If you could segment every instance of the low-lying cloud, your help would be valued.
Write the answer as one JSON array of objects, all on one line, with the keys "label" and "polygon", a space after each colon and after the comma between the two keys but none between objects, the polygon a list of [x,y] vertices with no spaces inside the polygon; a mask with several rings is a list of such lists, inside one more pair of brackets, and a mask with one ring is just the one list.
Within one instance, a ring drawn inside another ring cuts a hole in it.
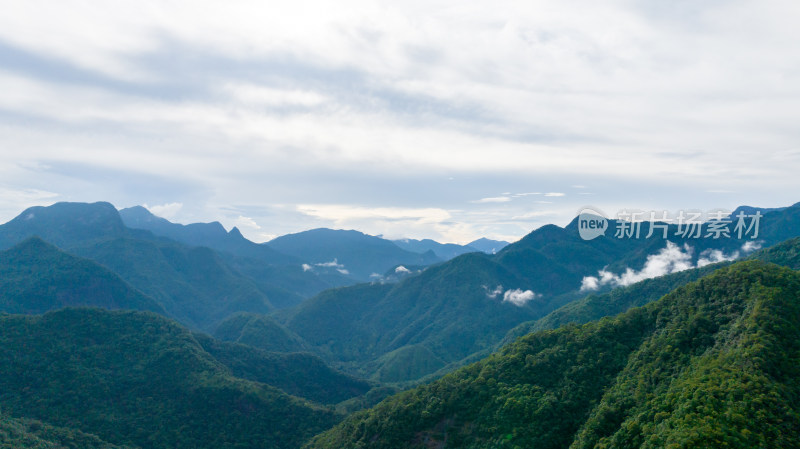
[{"label": "low-lying cloud", "polygon": [[530,290],[514,289],[504,290],[503,286],[499,285],[491,290],[486,286],[484,284],[483,288],[488,298],[492,299],[496,299],[502,295],[502,302],[509,302],[517,306],[523,306],[530,301],[543,296]]},{"label": "low-lying cloud", "polygon": [[515,289],[513,290],[509,290],[504,293],[503,300],[505,302],[510,302],[517,306],[522,306],[530,301],[542,296],[539,294],[535,293],[531,290],[527,290]]},{"label": "low-lying cloud", "polygon": [[638,271],[628,268],[621,274],[616,274],[604,269],[599,271],[597,276],[585,276],[582,280],[580,291],[593,291],[605,286],[619,287],[626,286],[645,280],[694,268],[699,268],[714,263],[738,259],[742,255],[761,248],[760,242],[746,242],[741,249],[727,255],[720,249],[709,249],[700,253],[696,266],[692,262],[693,248],[687,244],[680,246],[668,241],[666,247],[661,249],[658,253],[649,255],[643,268]]},{"label": "low-lying cloud", "polygon": [[313,271],[313,267],[329,268],[333,268],[340,273],[346,275],[350,274],[343,264],[339,263],[337,258],[334,258],[332,261],[319,263],[314,263],[313,266],[309,264],[305,263],[302,264],[303,271]]}]

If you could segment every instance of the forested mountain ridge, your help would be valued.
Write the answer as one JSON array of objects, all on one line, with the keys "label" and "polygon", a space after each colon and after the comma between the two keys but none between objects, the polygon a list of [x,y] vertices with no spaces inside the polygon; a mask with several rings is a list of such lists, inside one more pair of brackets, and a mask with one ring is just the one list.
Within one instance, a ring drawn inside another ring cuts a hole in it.
[{"label": "forested mountain ridge", "polygon": [[295,448],[308,438],[338,421],[340,417],[328,409],[294,397],[266,384],[234,377],[231,371],[261,365],[266,360],[241,359],[230,368],[218,361],[202,347],[188,330],[167,319],[151,313],[70,308],[37,316],[0,315],[0,406],[5,414],[30,418],[96,435],[109,443],[147,448],[210,448],[259,447]]},{"label": "forested mountain ridge", "polygon": [[374,408],[354,414],[338,426],[314,439],[306,448],[515,448],[531,447],[544,448],[771,447],[800,448],[797,432],[800,426],[800,328],[800,273],[754,260],[726,267],[672,292],[660,300],[624,314],[579,326],[570,325],[525,336],[488,358],[450,374],[430,384],[391,397]]},{"label": "forested mountain ridge", "polygon": [[[650,279],[646,279],[631,285],[617,288],[607,292],[588,295],[582,299],[573,301],[557,309],[534,322],[523,323],[511,330],[504,339],[505,344],[519,337],[536,330],[553,329],[568,323],[576,323],[581,324],[608,316],[614,316],[631,308],[644,305],[657,299],[675,289],[723,267],[730,265],[733,262],[727,261],[686,270]],[[800,238],[794,238],[770,247],[759,250],[746,257],[795,269],[800,269]]]},{"label": "forested mountain ridge", "polygon": [[0,311],[11,313],[41,313],[68,306],[93,306],[111,309],[145,310],[163,314],[167,314],[158,303],[135,289],[117,275],[104,267],[92,261],[76,257],[64,252],[36,237],[32,237],[7,250],[0,252]]},{"label": "forested mountain ridge", "polygon": [[[547,225],[535,230],[519,241],[505,247],[495,255],[469,253],[428,268],[420,274],[402,280],[394,286],[353,286],[324,292],[284,315],[286,326],[314,346],[318,352],[333,359],[351,362],[359,374],[386,381],[415,380],[465,358],[492,350],[512,328],[524,322],[536,320],[564,305],[587,296],[582,284],[586,278],[604,271],[614,274],[645,273],[648,263],[670,263],[666,257],[679,257],[681,269],[695,267],[718,260],[740,258],[759,245],[767,246],[780,242],[783,236],[800,236],[800,205],[762,212],[757,237],[719,239],[707,236],[709,224],[700,228],[700,239],[677,235],[677,225],[667,225],[669,238],[647,238],[649,224],[643,223],[639,238],[617,238],[612,231],[591,241],[580,238],[577,219],[565,227]],[[611,290],[616,284],[601,285],[598,294]],[[407,363],[419,364],[410,370],[398,365]],[[665,275],[679,269],[674,267],[662,270]],[[661,289],[652,300],[669,291]],[[617,308],[611,314],[626,310]],[[617,226],[611,220],[608,227]]]}]

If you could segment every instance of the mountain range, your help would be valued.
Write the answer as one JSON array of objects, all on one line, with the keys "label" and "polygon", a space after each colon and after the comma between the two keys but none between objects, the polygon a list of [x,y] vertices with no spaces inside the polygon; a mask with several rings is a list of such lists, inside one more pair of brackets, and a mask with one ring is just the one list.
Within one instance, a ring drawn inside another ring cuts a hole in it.
[{"label": "mountain range", "polygon": [[[311,230],[259,245],[217,224],[178,225],[154,216],[142,207],[118,210],[108,203],[62,203],[31,208],[0,228],[0,447],[164,448],[169,447],[468,447],[796,447],[798,389],[794,369],[800,359],[796,344],[800,256],[800,205],[768,210],[744,206],[734,213],[761,214],[757,238],[712,239],[713,222],[701,226],[699,238],[679,237],[676,225],[666,225],[670,238],[646,238],[650,225],[643,223],[640,238],[619,238],[611,233],[584,241],[578,219],[564,227],[547,225],[496,252],[411,240],[416,249],[353,231]],[[372,281],[352,285],[365,275]]]},{"label": "mountain range", "polygon": [[[701,238],[675,237],[677,225],[668,225],[669,239],[646,238],[650,225],[643,223],[640,238],[618,238],[611,234],[590,240],[580,238],[577,218],[564,228],[553,225],[543,226],[493,255],[470,253],[431,267],[394,285],[362,285],[329,290],[278,316],[287,327],[313,346],[318,353],[329,360],[344,362],[344,368],[360,375],[387,382],[414,381],[445,367],[449,369],[495,348],[515,326],[539,319],[558,308],[586,296],[585,279],[606,272],[617,281],[596,287],[601,292],[639,280],[740,257],[760,245],[768,246],[800,234],[800,204],[763,212],[757,240],[721,239],[706,236],[709,224],[700,228]],[[662,287],[657,293],[663,294],[670,290]],[[754,210],[748,207],[734,212]]]},{"label": "mountain range", "polygon": [[[156,304],[129,308],[160,311],[193,328],[211,330],[225,318],[238,312],[266,314],[278,309],[292,306],[315,294],[332,287],[355,284],[359,275],[369,279],[367,272],[383,272],[400,264],[422,266],[439,261],[432,253],[420,254],[405,251],[388,241],[352,231],[319,230],[286,237],[275,244],[295,254],[309,256],[306,263],[295,257],[247,240],[235,229],[227,233],[219,223],[176,224],[155,216],[140,206],[117,211],[110,203],[58,203],[51,206],[29,208],[9,222],[0,226],[0,249],[9,249],[32,237],[37,237],[71,256],[89,260],[117,276],[136,292]],[[356,277],[340,267],[335,254],[341,254],[341,260],[352,265]],[[317,263],[307,248],[317,248],[316,252],[324,262]]]}]

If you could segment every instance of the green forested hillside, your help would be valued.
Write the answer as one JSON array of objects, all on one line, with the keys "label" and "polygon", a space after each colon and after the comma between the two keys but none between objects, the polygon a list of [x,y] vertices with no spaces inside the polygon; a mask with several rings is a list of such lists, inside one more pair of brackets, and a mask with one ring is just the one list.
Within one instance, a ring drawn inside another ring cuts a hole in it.
[{"label": "green forested hillside", "polygon": [[769,447],[796,448],[800,446],[800,273],[754,260],[724,268],[672,292],[660,300],[618,316],[578,326],[572,325],[526,335],[487,359],[454,372],[433,383],[394,396],[374,408],[354,414],[338,426],[316,438],[307,448],[626,448]]},{"label": "green forested hillside", "polygon": [[94,435],[84,433],[79,430],[54,427],[36,420],[12,418],[0,412],[0,449],[130,449],[129,446],[113,445],[103,441]]},{"label": "green forested hillside", "polygon": [[329,427],[339,419],[333,412],[288,395],[265,384],[233,377],[231,371],[206,352],[189,331],[173,322],[155,314],[140,312],[111,312],[98,309],[64,309],[39,316],[0,315],[0,409],[12,416],[29,418],[93,434],[113,444],[124,444],[145,448],[228,448],[249,447],[296,448],[309,437]]},{"label": "green forested hillside", "polygon": [[[594,276],[604,269],[614,273],[642,270],[648,258],[663,251],[667,243],[661,238],[646,238],[650,225],[643,223],[640,238],[618,239],[612,234],[587,241],[579,237],[577,219],[564,228],[553,225],[543,226],[492,256],[474,253],[460,256],[405,279],[393,286],[357,286],[327,291],[299,305],[284,323],[323,355],[349,363],[358,374],[388,381],[414,381],[467,358],[496,348],[510,330],[514,338],[529,331],[534,322],[571,301],[585,298],[580,290],[584,276]],[[619,291],[604,296],[603,292],[560,311],[538,327],[550,327],[566,322],[594,319],[654,300],[676,286],[694,279],[700,272],[689,272],[635,287],[629,292]],[[783,236],[800,235],[800,204],[787,208],[764,212],[758,242],[768,245],[778,243]],[[744,240],[677,237],[671,224],[670,241],[687,254],[687,265],[696,264],[704,250],[713,250],[730,257],[743,252]],[[507,301],[507,294],[527,294],[524,301],[514,303]],[[398,360],[413,364],[407,370],[397,365]],[[515,326],[526,323],[523,328],[512,331]]]},{"label": "green forested hillside", "polygon": [[[730,265],[729,261],[700,267],[638,282],[629,286],[617,288],[605,293],[591,294],[582,299],[570,302],[537,320],[521,324],[508,332],[502,343],[508,343],[521,336],[533,331],[556,328],[567,323],[584,323],[604,317],[619,314],[633,307],[641,306],[657,299],[676,288],[684,285],[718,269]],[[749,258],[788,267],[796,270],[800,268],[800,238],[795,238],[755,252]]]},{"label": "green forested hillside", "polygon": [[685,285],[729,264],[728,261],[716,264],[708,265],[701,268],[687,270],[651,279],[647,279],[625,287],[619,287],[605,293],[591,294],[581,299],[570,302],[537,320],[520,324],[509,332],[501,343],[505,344],[531,332],[547,329],[554,329],[569,323],[582,324],[605,317],[617,315],[633,307],[639,307],[658,299],[676,288]]},{"label": "green forested hillside", "polygon": [[244,344],[267,351],[280,352],[295,352],[308,350],[309,346],[301,338],[269,316],[247,313],[236,313],[219,324],[212,335],[219,340]]},{"label": "green forested hillside", "polygon": [[0,252],[0,311],[11,313],[40,313],[68,306],[94,306],[109,309],[147,310],[163,314],[167,314],[160,305],[131,286],[114,273],[92,261],[72,256],[37,238],[33,237],[8,250]]},{"label": "green forested hillside", "polygon": [[69,248],[72,253],[97,261],[115,272],[132,285],[159,302],[170,316],[187,325],[202,329],[209,329],[219,321],[234,313],[242,311],[264,313],[274,310],[268,298],[255,286],[254,282],[228,267],[214,250],[203,247],[188,248],[173,242],[124,237],[96,242],[89,245]]},{"label": "green forested hillside", "polygon": [[332,369],[318,357],[309,353],[282,353],[268,352],[248,345],[221,341],[202,334],[194,334],[199,344],[216,360],[231,370],[234,376],[263,383],[277,388],[289,394],[323,404],[335,404],[364,394],[371,389],[371,384]]},{"label": "green forested hillside", "polygon": [[791,268],[795,270],[800,270],[800,237],[796,237],[767,248],[761,250],[753,254],[749,258],[773,263]]},{"label": "green forested hillside", "polygon": [[[517,285],[518,279],[483,253],[470,253],[458,257],[447,263],[428,268],[422,273],[396,284],[365,284],[351,287],[329,290],[303,303],[286,321],[286,326],[322,353],[334,359],[351,363],[366,376],[377,375],[379,379],[395,381],[415,379],[436,370],[444,364],[458,360],[495,343],[515,324],[535,318],[540,305],[536,299],[521,307],[504,301],[502,295],[489,296],[496,282],[506,285]],[[388,353],[410,346],[415,347],[401,352],[394,352],[394,356],[403,355],[403,360],[424,362],[405,371],[395,368],[383,369],[385,363],[395,358]]]}]

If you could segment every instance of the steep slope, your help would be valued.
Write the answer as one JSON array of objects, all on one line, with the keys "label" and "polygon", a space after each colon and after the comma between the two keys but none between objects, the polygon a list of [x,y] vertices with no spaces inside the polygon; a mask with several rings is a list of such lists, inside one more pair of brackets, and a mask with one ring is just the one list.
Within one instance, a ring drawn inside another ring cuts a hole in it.
[{"label": "steep slope", "polygon": [[228,369],[217,361],[202,348],[188,330],[160,316],[143,312],[111,312],[98,309],[64,309],[40,316],[0,315],[0,406],[5,412],[91,433],[111,443],[137,446],[143,448],[298,447],[306,438],[328,427],[338,419],[331,412],[311,405],[266,385],[233,377]]},{"label": "steep slope", "polygon": [[789,269],[757,262],[740,262],[679,289],[660,300],[611,319],[535,333],[522,338],[487,359],[464,368],[428,385],[397,395],[369,410],[354,414],[338,426],[314,439],[307,448],[517,448],[587,448],[800,447],[797,431],[800,427],[800,288],[800,274]]},{"label": "steep slope", "polygon": [[412,239],[401,239],[399,240],[392,240],[393,243],[402,249],[416,253],[422,254],[431,251],[440,259],[445,261],[466,253],[480,251],[467,245],[460,245],[451,243],[443,244],[430,239],[424,239],[420,240]]},{"label": "steep slope", "polygon": [[211,328],[220,320],[236,312],[268,313],[274,309],[266,295],[257,288],[251,280],[228,267],[216,252],[208,248],[200,247],[189,248],[170,241],[155,241],[132,238],[119,238],[71,248],[72,253],[97,261],[117,273],[128,282],[159,302],[171,317],[190,326],[203,329]]},{"label": "steep slope", "polygon": [[420,254],[404,250],[390,241],[377,237],[367,235],[357,231],[334,230],[321,228],[282,236],[264,244],[280,252],[291,255],[301,260],[314,270],[337,271],[362,281],[370,281],[373,274],[380,274],[398,265],[428,265],[441,261],[431,252]]},{"label": "steep slope", "polygon": [[126,309],[151,311],[162,314],[167,314],[158,303],[136,290],[114,273],[92,261],[75,257],[64,252],[36,237],[32,237],[10,249],[0,252],[0,311],[11,313],[40,313],[68,306],[94,306],[109,309]]},{"label": "steep slope", "polygon": [[335,404],[364,394],[372,388],[370,384],[332,369],[316,356],[308,353],[279,353],[269,352],[247,345],[216,340],[206,335],[196,334],[195,338],[205,350],[218,361],[230,369],[234,376],[263,383],[277,388],[289,394],[323,404]]},{"label": "steep slope", "polygon": [[471,252],[446,263],[429,268],[417,276],[409,278],[397,284],[367,284],[327,291],[303,303],[286,322],[286,326],[323,353],[336,360],[350,362],[358,374],[371,377],[377,371],[393,374],[379,380],[388,381],[411,380],[430,372],[418,367],[409,367],[406,372],[415,376],[403,379],[397,377],[398,370],[381,370],[387,353],[412,345],[417,345],[416,354],[430,353],[424,358],[411,357],[405,360],[419,360],[435,371],[437,364],[452,362],[484,348],[498,340],[514,325],[535,318],[540,305],[533,296],[526,304],[515,305],[494,291],[498,283],[510,286],[521,285],[517,278],[484,254]]},{"label": "steep slope", "polygon": [[777,264],[778,265],[785,266],[795,270],[800,270],[800,238],[793,238],[779,244],[763,249],[752,254],[749,258]]}]

